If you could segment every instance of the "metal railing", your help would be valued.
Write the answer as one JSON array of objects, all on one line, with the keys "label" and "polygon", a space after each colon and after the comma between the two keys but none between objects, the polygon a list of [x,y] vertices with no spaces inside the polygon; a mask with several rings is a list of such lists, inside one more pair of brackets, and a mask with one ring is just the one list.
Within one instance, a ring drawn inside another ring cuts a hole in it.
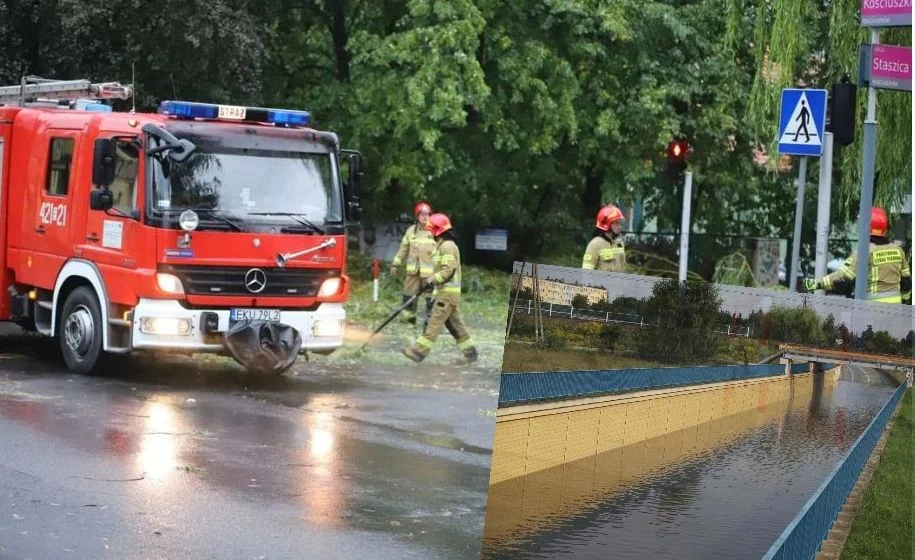
[{"label": "metal railing", "polygon": [[768,551],[762,560],[805,560],[814,558],[843,507],[846,500],[871,454],[898,403],[907,389],[906,384],[901,384],[888,401],[852,446],[846,455]]},{"label": "metal railing", "polygon": [[[500,378],[499,407],[573,398],[578,398],[637,391],[777,376],[785,374],[785,366],[781,364],[760,364],[762,365],[617,369],[611,370],[540,372],[517,373],[503,373]],[[802,364],[805,371],[808,365]]]},{"label": "metal railing", "polygon": [[[642,316],[633,314],[626,314],[598,311],[566,305],[541,302],[540,307],[542,313],[549,317],[566,318],[575,320],[596,321],[611,324],[622,324],[642,327],[652,324],[649,320]],[[732,336],[749,337],[750,333],[750,326],[721,325],[716,329],[716,333]],[[515,312],[532,316],[534,309],[533,300],[519,300],[514,306]]]}]

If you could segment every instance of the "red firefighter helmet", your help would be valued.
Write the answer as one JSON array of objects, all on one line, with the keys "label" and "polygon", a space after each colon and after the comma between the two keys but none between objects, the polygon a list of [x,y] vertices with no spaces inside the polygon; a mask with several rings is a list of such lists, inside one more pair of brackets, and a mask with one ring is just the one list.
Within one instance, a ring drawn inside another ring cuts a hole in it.
[{"label": "red firefighter helmet", "polygon": [[888,229],[888,221],[886,213],[884,209],[877,207],[872,207],[871,212],[871,228],[870,235],[875,236],[886,237]]},{"label": "red firefighter helmet", "polygon": [[599,210],[596,221],[596,228],[603,231],[610,231],[611,225],[615,222],[624,220],[624,215],[620,209],[613,205],[606,205]]},{"label": "red firefighter helmet", "polygon": [[427,225],[427,229],[432,233],[434,237],[438,237],[448,230],[453,229],[449,217],[442,213],[432,214]]},{"label": "red firefighter helmet", "polygon": [[432,210],[431,206],[426,202],[418,202],[414,208],[414,216],[418,218],[419,214],[425,211],[431,214]]}]

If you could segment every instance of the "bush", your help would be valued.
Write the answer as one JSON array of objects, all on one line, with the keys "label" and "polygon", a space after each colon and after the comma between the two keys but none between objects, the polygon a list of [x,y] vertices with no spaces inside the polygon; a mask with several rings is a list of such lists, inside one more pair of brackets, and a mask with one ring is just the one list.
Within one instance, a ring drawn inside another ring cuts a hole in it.
[{"label": "bush", "polygon": [[770,338],[783,342],[816,346],[825,344],[826,339],[824,332],[822,319],[813,309],[805,307],[793,308],[778,306],[773,306],[769,313]]},{"label": "bush", "polygon": [[584,309],[589,307],[589,305],[587,297],[581,294],[577,294],[572,298],[571,303],[572,307],[578,308],[580,309]]},{"label": "bush", "polygon": [[655,284],[653,294],[648,303],[652,316],[657,317],[657,323],[645,328],[642,335],[636,340],[636,348],[641,358],[665,362],[683,364],[712,362],[718,356],[722,341],[715,331],[720,311],[721,300],[714,285],[705,282],[691,281],[681,283],[676,280],[667,279]]},{"label": "bush", "polygon": [[624,331],[619,325],[611,324],[606,324],[601,326],[600,339],[600,343],[598,347],[604,350],[608,351],[613,355],[616,351],[617,347],[620,346],[623,340]]},{"label": "bush", "polygon": [[744,338],[734,338],[728,340],[725,346],[724,354],[726,361],[748,365],[752,363],[756,363],[758,359],[758,348],[756,344],[752,339]]},{"label": "bush", "polygon": [[898,343],[887,331],[883,330],[876,332],[867,342],[864,349],[868,352],[879,354],[896,354],[898,349]]}]

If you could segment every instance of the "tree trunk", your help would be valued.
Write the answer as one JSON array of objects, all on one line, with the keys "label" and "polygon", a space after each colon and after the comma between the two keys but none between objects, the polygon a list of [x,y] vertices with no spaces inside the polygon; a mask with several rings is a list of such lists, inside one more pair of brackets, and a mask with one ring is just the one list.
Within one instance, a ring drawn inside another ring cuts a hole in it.
[{"label": "tree trunk", "polygon": [[346,2],[342,1],[328,1],[327,6],[331,19],[331,30],[337,78],[339,82],[347,82],[350,78],[350,54],[347,49],[348,41],[348,35],[346,25]]}]

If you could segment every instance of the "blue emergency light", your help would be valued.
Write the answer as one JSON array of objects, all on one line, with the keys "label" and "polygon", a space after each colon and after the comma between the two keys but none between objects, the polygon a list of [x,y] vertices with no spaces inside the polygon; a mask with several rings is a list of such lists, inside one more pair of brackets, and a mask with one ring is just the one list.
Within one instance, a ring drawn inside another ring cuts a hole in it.
[{"label": "blue emergency light", "polygon": [[190,119],[194,118],[216,120],[270,123],[280,126],[307,126],[310,121],[310,115],[307,111],[303,111],[224,105],[204,103],[166,100],[161,102],[159,108],[159,113],[176,117]]}]

